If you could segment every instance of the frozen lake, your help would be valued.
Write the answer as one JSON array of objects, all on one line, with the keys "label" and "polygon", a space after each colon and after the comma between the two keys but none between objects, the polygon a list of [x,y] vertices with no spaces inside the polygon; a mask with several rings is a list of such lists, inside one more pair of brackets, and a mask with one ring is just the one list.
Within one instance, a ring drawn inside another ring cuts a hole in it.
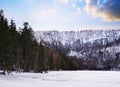
[{"label": "frozen lake", "polygon": [[6,76],[2,75],[0,75],[0,87],[120,87],[120,72],[114,71],[53,71],[46,74],[32,73],[14,73],[11,75]]}]

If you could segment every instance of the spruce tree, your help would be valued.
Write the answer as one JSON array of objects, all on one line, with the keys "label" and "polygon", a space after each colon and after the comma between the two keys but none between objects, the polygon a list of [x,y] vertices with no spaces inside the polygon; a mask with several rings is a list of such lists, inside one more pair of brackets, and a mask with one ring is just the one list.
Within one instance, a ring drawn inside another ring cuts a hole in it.
[{"label": "spruce tree", "polygon": [[30,70],[30,65],[31,67],[30,62],[30,61],[32,57],[31,54],[32,50],[32,46],[34,39],[34,37],[32,29],[29,25],[28,22],[26,22],[22,25],[24,26],[22,30],[21,31],[21,37],[22,51],[22,56],[23,60],[22,58],[23,62],[23,66],[24,72],[29,72]]},{"label": "spruce tree", "polygon": [[1,65],[3,70],[4,70],[4,72],[5,74],[5,71],[10,72],[12,69],[12,43],[11,34],[9,30],[9,27],[7,19],[5,18],[2,9],[0,12],[0,58],[2,61]]}]

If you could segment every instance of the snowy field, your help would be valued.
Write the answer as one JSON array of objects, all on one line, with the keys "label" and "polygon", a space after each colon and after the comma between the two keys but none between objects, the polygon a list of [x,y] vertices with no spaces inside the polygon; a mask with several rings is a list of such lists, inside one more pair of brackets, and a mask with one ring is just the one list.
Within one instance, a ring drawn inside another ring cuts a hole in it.
[{"label": "snowy field", "polygon": [[26,73],[12,73],[11,75],[3,76],[5,75],[0,75],[0,87],[120,87],[120,72],[114,71],[54,71],[50,72],[46,74],[42,74]]}]

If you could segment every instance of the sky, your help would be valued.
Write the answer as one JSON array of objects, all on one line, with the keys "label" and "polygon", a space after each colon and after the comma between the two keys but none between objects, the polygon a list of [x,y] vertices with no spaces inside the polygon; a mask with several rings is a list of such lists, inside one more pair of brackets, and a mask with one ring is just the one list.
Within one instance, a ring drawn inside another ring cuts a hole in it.
[{"label": "sky", "polygon": [[53,30],[75,30],[94,29],[108,29],[112,28],[117,29],[115,28],[120,28],[120,0],[0,0],[0,9],[3,9],[4,11],[5,17],[7,17],[10,22],[11,18],[13,21],[14,19],[17,26],[17,27],[21,27],[23,26],[23,22],[29,22],[30,26],[36,31]]}]

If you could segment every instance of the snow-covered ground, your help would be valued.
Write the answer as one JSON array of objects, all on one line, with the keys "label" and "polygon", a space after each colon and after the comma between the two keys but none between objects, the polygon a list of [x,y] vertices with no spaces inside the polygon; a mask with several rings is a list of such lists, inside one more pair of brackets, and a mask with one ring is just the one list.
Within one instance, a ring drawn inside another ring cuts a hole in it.
[{"label": "snow-covered ground", "polygon": [[51,72],[50,72],[46,74],[42,74],[28,73],[13,73],[12,75],[8,75],[4,76],[5,75],[0,75],[0,87],[120,87],[120,72],[114,71],[53,71]]}]

